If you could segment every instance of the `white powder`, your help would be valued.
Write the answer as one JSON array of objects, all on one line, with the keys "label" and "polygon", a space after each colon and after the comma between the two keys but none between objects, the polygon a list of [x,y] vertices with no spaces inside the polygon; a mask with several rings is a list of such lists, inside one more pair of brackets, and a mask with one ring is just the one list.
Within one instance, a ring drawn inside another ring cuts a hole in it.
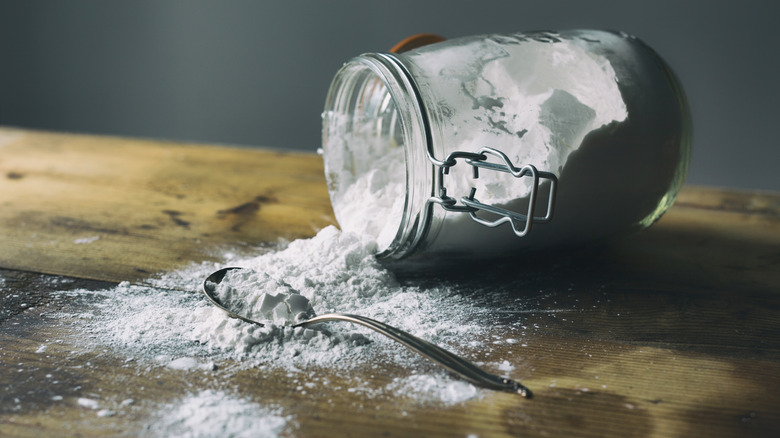
[{"label": "white powder", "polygon": [[96,412],[96,416],[99,417],[110,417],[116,415],[116,412],[108,409],[101,409]]},{"label": "white powder", "polygon": [[100,239],[100,236],[89,236],[91,237],[87,237],[76,239],[72,242],[75,244],[89,244],[94,242]]},{"label": "white powder", "polygon": [[149,427],[148,431],[156,436],[205,437],[276,437],[284,430],[288,423],[289,417],[282,415],[281,410],[262,406],[241,398],[235,398],[224,391],[206,391],[187,397],[179,402],[164,407],[157,421]]},{"label": "white powder", "polygon": [[474,398],[478,395],[477,388],[463,381],[447,381],[428,375],[414,375],[403,379],[394,379],[392,383],[387,386],[387,389],[396,393],[400,396],[411,396],[416,398],[421,401],[429,403],[434,402],[443,402],[449,404],[454,404],[466,401]]},{"label": "white powder", "polygon": [[78,398],[77,400],[77,404],[82,407],[89,409],[97,410],[99,408],[99,404],[97,400],[86,398]]},{"label": "white powder", "polygon": [[167,367],[172,369],[181,370],[192,370],[196,369],[207,370],[214,370],[216,365],[212,362],[202,362],[192,357],[179,357],[181,358],[174,359],[167,363]]},{"label": "white powder", "polygon": [[279,325],[291,325],[308,319],[315,314],[308,299],[288,284],[273,278],[264,272],[257,272],[249,269],[229,270],[224,278],[215,288],[215,296],[222,305],[236,314],[261,323],[273,323]]},{"label": "white powder", "polygon": [[[448,288],[423,290],[399,285],[393,274],[375,260],[376,243],[370,238],[340,231],[334,227],[327,227],[311,239],[293,241],[283,250],[244,260],[233,260],[228,263],[248,268],[228,275],[243,276],[222,283],[229,284],[235,280],[245,285],[246,289],[232,291],[231,301],[244,301],[248,307],[260,311],[264,302],[261,297],[268,294],[291,297],[299,296],[311,302],[305,314],[339,312],[354,313],[390,323],[431,341],[451,344],[459,335],[476,334],[482,330],[465,322],[478,310],[457,301]],[[235,358],[273,360],[282,366],[314,364],[331,367],[351,367],[353,362],[369,360],[374,347],[366,345],[372,340],[393,344],[380,336],[346,323],[331,324],[326,332],[325,326],[292,329],[288,326],[290,321],[301,318],[265,318],[269,323],[262,327],[234,319],[227,319],[222,311],[199,300],[185,315],[166,315],[172,308],[163,305],[157,319],[163,321],[179,321],[183,336],[197,341],[213,349]],[[142,329],[139,325],[148,326],[148,318],[141,314],[135,314],[127,321],[118,318],[108,322],[124,344],[154,345],[147,337],[160,336],[167,338],[168,323]],[[215,266],[201,266],[199,272],[188,273],[199,282],[213,270]],[[158,285],[173,287],[180,280],[172,276],[159,280]],[[158,292],[167,297],[171,292]]]},{"label": "white powder", "polygon": [[[340,231],[331,225],[310,239],[293,241],[276,251],[249,258],[226,255],[224,264],[203,263],[150,280],[148,287],[123,283],[110,290],[93,292],[81,290],[60,293],[70,301],[82,299],[83,304],[74,303],[81,313],[59,314],[79,337],[79,344],[110,351],[142,367],[164,367],[170,372],[206,373],[229,382],[222,372],[222,361],[228,361],[228,367],[256,367],[287,372],[291,387],[304,391],[313,386],[328,385],[327,377],[306,371],[315,368],[331,370],[367,397],[411,398],[421,403],[456,404],[478,397],[483,391],[446,373],[443,369],[385,337],[360,326],[340,322],[293,329],[288,325],[309,313],[350,312],[383,321],[463,355],[465,350],[481,349],[477,339],[485,338],[496,309],[477,306],[453,288],[445,286],[422,287],[399,284],[394,274],[375,260],[376,243],[370,238]],[[206,391],[165,408],[166,415],[149,429],[156,433],[195,436],[202,431],[240,435],[248,426],[277,433],[291,417],[274,408],[235,399],[223,392]],[[224,312],[210,304],[200,291],[205,277],[223,266],[240,266],[248,269],[234,272],[228,282],[234,288],[225,291],[225,300],[264,315],[266,325],[262,327],[227,317]],[[386,362],[410,370],[408,377],[397,377],[390,385],[377,385],[366,375],[350,372],[368,366],[380,374]],[[279,303],[291,303],[296,296],[298,312],[280,312]],[[495,357],[487,370],[511,369]],[[263,296],[277,296],[268,314]],[[85,400],[80,405],[98,410],[98,403]],[[105,415],[128,408],[124,403]]]}]

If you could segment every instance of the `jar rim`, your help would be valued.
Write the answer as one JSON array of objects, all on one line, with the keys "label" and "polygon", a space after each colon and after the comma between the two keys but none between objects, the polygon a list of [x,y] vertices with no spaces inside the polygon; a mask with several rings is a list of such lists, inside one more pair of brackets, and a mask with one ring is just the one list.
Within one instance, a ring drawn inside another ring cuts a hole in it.
[{"label": "jar rim", "polygon": [[[417,250],[425,240],[431,226],[431,207],[428,202],[431,195],[431,186],[432,164],[427,159],[427,152],[431,144],[431,132],[427,114],[416,83],[400,59],[393,53],[365,53],[348,61],[337,73],[332,82],[329,90],[323,115],[323,154],[328,154],[329,147],[339,147],[330,144],[329,137],[333,128],[327,119],[333,113],[343,112],[349,104],[348,100],[343,98],[343,93],[351,93],[356,90],[348,90],[356,85],[357,78],[369,72],[383,83],[398,112],[403,141],[405,168],[405,195],[403,212],[393,239],[386,248],[380,248],[376,258],[385,259],[398,259],[406,257]],[[329,164],[326,156],[325,164],[329,195],[335,211],[338,207],[335,201],[335,188],[330,175]],[[415,183],[420,179],[429,182],[423,184]]]}]

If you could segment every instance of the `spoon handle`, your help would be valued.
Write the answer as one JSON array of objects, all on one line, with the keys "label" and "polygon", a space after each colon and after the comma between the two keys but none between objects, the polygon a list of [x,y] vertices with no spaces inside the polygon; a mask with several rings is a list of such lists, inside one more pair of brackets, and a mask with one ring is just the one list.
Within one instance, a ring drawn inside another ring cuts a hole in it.
[{"label": "spoon handle", "polygon": [[399,329],[369,318],[351,314],[332,313],[318,316],[297,324],[293,327],[303,327],[324,322],[335,321],[346,321],[367,327],[396,341],[417,353],[424,356],[441,365],[451,372],[476,385],[491,389],[517,393],[523,397],[530,398],[532,394],[530,390],[514,380],[494,375],[487,372],[468,361],[442,348]]}]

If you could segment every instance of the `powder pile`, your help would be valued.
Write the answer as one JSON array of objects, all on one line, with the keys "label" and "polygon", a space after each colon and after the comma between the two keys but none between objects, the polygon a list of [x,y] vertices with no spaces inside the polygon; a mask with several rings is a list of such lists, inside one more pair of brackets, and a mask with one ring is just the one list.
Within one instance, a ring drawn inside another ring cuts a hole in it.
[{"label": "powder pile", "polygon": [[[305,370],[320,367],[348,377],[346,390],[372,397],[395,397],[410,398],[420,403],[449,404],[461,403],[480,396],[482,392],[469,383],[455,379],[439,367],[392,341],[363,327],[341,322],[318,325],[307,328],[291,328],[291,324],[309,315],[335,312],[354,313],[388,323],[471,359],[464,351],[479,345],[477,339],[488,337],[489,322],[497,309],[480,306],[451,286],[424,287],[399,283],[394,274],[375,259],[376,244],[371,238],[341,231],[330,225],[311,238],[293,241],[277,250],[246,259],[226,254],[224,263],[203,263],[151,280],[147,286],[122,283],[110,290],[60,292],[75,301],[81,313],[60,314],[78,334],[87,333],[93,348],[107,349],[144,367],[164,367],[173,372],[219,372],[221,361],[230,360],[231,366],[283,370],[305,392],[308,383],[326,384]],[[220,392],[205,392],[171,407],[164,424],[153,425],[156,431],[169,430],[177,433],[191,425],[188,417],[207,418],[206,411],[220,405],[217,399],[226,399],[219,416],[227,416],[230,409],[266,413],[258,417],[253,414],[236,421],[260,421],[272,429],[286,418],[273,409],[235,400]],[[232,289],[223,291],[225,301],[263,315],[266,325],[261,326],[230,318],[221,310],[212,305],[200,291],[205,277],[225,266],[239,266],[247,269],[233,272]],[[381,371],[385,363],[409,369],[410,374],[380,385],[361,373],[351,375],[349,371],[366,365]]]},{"label": "powder pile", "polygon": [[158,420],[148,427],[148,432],[162,436],[213,437],[276,437],[284,430],[289,418],[282,415],[279,409],[264,407],[252,402],[239,398],[235,398],[224,392],[210,390],[189,396],[179,403],[164,407]]},{"label": "powder pile", "polygon": [[264,272],[242,269],[228,271],[220,283],[213,285],[215,297],[221,305],[236,314],[258,322],[271,322],[277,325],[291,325],[314,316],[314,312],[309,300],[288,284],[273,278]]}]

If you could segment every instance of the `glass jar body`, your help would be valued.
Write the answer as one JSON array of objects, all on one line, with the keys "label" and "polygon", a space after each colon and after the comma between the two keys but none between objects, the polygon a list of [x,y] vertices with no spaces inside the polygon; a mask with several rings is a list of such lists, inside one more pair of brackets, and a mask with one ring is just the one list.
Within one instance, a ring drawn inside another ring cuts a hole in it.
[{"label": "glass jar body", "polygon": [[[600,240],[645,228],[658,219],[674,200],[687,172],[691,141],[688,107],[682,89],[666,64],[641,41],[619,32],[577,31],[487,35],[454,39],[399,54],[365,54],[346,63],[333,80],[323,116],[323,145],[326,173],[333,207],[342,228],[376,236],[381,257],[400,258],[415,254],[458,257],[484,257],[535,249]],[[529,165],[554,176],[535,187],[533,178],[480,168],[477,179],[467,158],[447,159],[460,152],[477,153],[487,146],[506,155],[497,164]],[[527,212],[531,198],[537,212],[552,214],[549,221],[541,220],[520,237],[514,222],[493,227],[483,224],[501,218],[490,211],[474,211],[462,205],[469,196],[484,204],[514,212]],[[554,188],[554,203],[548,194]],[[472,213],[484,223],[473,221]]]}]

